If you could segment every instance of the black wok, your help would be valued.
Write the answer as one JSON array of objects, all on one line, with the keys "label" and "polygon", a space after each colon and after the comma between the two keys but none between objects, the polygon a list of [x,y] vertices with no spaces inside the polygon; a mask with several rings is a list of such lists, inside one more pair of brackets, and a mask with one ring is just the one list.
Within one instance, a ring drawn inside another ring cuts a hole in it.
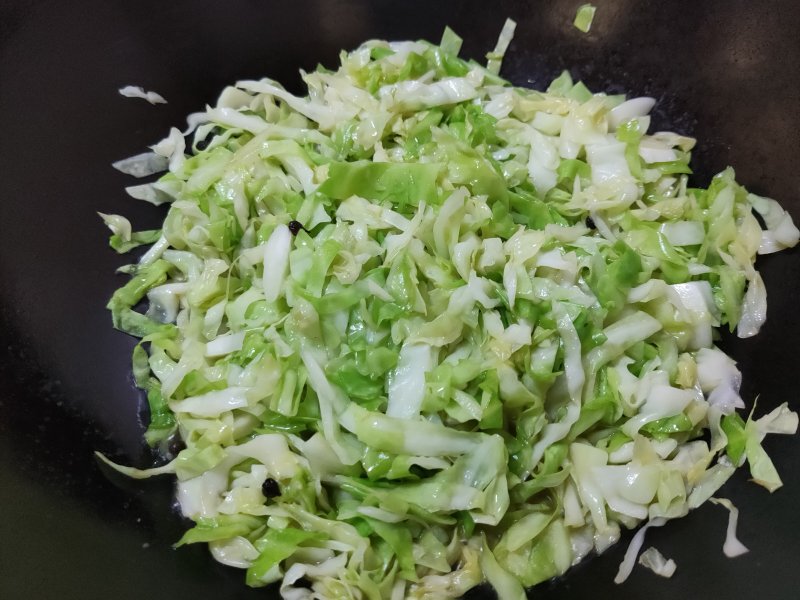
[{"label": "black wok", "polygon": [[[323,1],[86,1],[4,0],[0,12],[0,598],[269,598],[275,592],[245,588],[242,573],[214,563],[203,547],[171,548],[184,526],[172,510],[170,481],[131,482],[105,476],[91,454],[98,448],[125,462],[145,467],[153,458],[141,442],[143,407],[129,376],[130,338],[113,330],[103,303],[123,280],[113,272],[123,261],[106,246],[107,233],[94,211],[121,212],[142,228],[159,224],[162,211],[130,200],[122,189],[130,180],[110,168],[110,162],[141,151],[238,78],[270,76],[298,89],[297,69],[335,64],[338,51],[371,37],[437,40],[447,23],[465,38],[464,54],[480,59],[492,46],[507,15],[519,23],[503,72],[516,84],[542,86],[566,67],[592,89],[657,97],[654,125],[699,137],[693,165],[700,184],[730,163],[750,190],[779,199],[800,220],[800,5],[795,2],[595,1],[599,6],[591,34],[583,35],[570,25],[579,0],[564,2]],[[739,534],[751,553],[731,561],[721,554],[727,513],[710,505],[649,535],[648,540],[680,565],[672,580],[663,580],[639,568],[621,588],[611,582],[626,542],[533,591],[536,598],[797,598],[800,546],[800,438],[778,438],[766,443],[787,485],[772,496],[739,473],[721,491],[742,509]],[[788,400],[797,410],[800,252],[792,251],[759,261],[769,292],[769,319],[760,336],[743,342],[724,335],[723,346],[739,360],[748,404],[760,393],[759,411]],[[170,104],[155,107],[118,96],[117,89],[130,83],[164,94]]]}]

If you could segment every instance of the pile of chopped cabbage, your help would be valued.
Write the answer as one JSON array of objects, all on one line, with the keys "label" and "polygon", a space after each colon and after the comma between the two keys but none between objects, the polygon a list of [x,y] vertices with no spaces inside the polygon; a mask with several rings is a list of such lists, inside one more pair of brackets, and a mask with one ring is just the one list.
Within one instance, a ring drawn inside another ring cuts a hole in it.
[{"label": "pile of chopped cabbage", "polygon": [[[138,177],[167,169],[158,181],[127,188],[134,197],[170,206],[161,230],[133,232],[126,218],[104,214],[119,252],[152,243],[108,304],[116,327],[141,339],[133,354],[133,372],[149,403],[148,443],[163,448],[186,444],[166,466],[146,471],[118,467],[137,477],[174,472],[181,512],[196,522],[177,545],[204,542],[219,562],[244,569],[251,587],[278,582],[283,598],[454,598],[487,580],[503,598],[524,598],[524,589],[564,572],[592,551],[602,552],[619,539],[621,528],[661,524],[705,503],[745,460],[755,481],[774,491],[782,483],[760,442],[767,433],[794,433],[798,417],[784,405],[759,420],[738,416],[740,375],[733,361],[714,345],[716,326],[727,326],[743,337],[755,335],[766,318],[766,294],[754,257],[796,245],[799,232],[777,202],[747,192],[726,169],[705,189],[689,187],[691,138],[668,132],[648,133],[654,100],[593,93],[565,72],[544,92],[514,87],[497,75],[515,24],[508,22],[486,67],[457,57],[462,40],[448,28],[440,43],[370,41],[342,56],[340,68],[303,74],[309,95],[298,98],[273,80],[241,81],[223,91],[216,106],[190,117],[190,131],[175,130],[152,150],[115,166]],[[642,559],[668,574],[675,569],[655,550]]]}]

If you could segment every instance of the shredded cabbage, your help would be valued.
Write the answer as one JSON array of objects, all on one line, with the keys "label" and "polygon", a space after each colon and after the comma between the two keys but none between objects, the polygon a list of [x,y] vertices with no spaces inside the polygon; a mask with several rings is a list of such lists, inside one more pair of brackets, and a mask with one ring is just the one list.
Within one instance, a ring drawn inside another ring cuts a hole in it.
[{"label": "shredded cabbage", "polygon": [[710,498],[711,502],[722,506],[729,511],[729,519],[726,532],[726,538],[723,547],[724,554],[729,558],[733,558],[749,552],[749,549],[740,542],[736,534],[739,512],[730,500],[723,498]]},{"label": "shredded cabbage", "polygon": [[673,559],[666,559],[655,547],[650,547],[640,555],[638,562],[643,566],[651,570],[657,575],[670,579],[678,567]]},{"label": "shredded cabbage", "polygon": [[153,105],[158,104],[164,104],[168,102],[159,94],[153,91],[145,91],[141,86],[136,86],[128,85],[118,90],[119,94],[125,97],[132,98],[141,98]]},{"label": "shredded cabbage", "polygon": [[[175,128],[148,153],[114,165],[136,177],[167,170],[157,182],[128,188],[132,196],[169,207],[161,229],[138,233],[119,215],[101,215],[113,233],[111,244],[117,251],[153,244],[137,263],[124,268],[131,278],[109,301],[115,327],[141,339],[133,354],[133,374],[150,407],[147,442],[167,453],[175,439],[186,445],[162,468],[146,471],[116,467],[133,478],[174,472],[182,512],[196,523],[177,544],[207,543],[217,561],[245,570],[249,586],[278,583],[283,598],[454,598],[487,580],[503,598],[522,598],[524,589],[563,573],[593,549],[600,553],[619,539],[621,530],[642,523],[617,577],[622,581],[634,566],[646,529],[679,517],[708,500],[745,460],[757,482],[774,491],[782,483],[761,444],[766,433],[795,433],[798,417],[785,404],[757,421],[739,417],[741,376],[733,361],[714,345],[714,328],[723,325],[752,336],[766,318],[766,291],[754,264],[756,255],[794,246],[799,238],[790,216],[771,200],[747,193],[728,168],[703,189],[688,186],[691,139],[667,132],[648,133],[654,100],[593,93],[565,72],[545,92],[514,87],[497,75],[515,27],[508,22],[485,67],[458,57],[462,39],[447,28],[440,43],[371,41],[342,54],[339,69],[303,73],[308,95],[295,97],[274,80],[244,81],[223,90],[217,105],[191,117],[187,133]],[[649,550],[641,560],[668,577],[675,565]],[[582,6],[579,26],[588,30],[592,14]]]},{"label": "shredded cabbage", "polygon": [[578,29],[584,33],[588,33],[591,28],[592,23],[596,11],[596,7],[588,3],[582,5],[577,9],[573,24]]}]

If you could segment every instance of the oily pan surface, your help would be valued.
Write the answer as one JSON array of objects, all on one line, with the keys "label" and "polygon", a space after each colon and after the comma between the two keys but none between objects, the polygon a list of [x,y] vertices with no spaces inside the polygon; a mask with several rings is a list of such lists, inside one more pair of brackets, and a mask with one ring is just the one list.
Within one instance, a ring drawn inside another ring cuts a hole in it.
[{"label": "oily pan surface", "polygon": [[[731,163],[739,181],[754,192],[774,197],[799,219],[797,165],[800,160],[800,45],[796,41],[800,9],[789,1],[761,7],[742,2],[671,2],[645,9],[628,2],[600,3],[591,34],[583,35],[570,25],[577,3],[332,2],[256,3],[244,1],[227,3],[85,2],[68,6],[50,2],[6,2],[0,10],[0,171],[5,175],[0,194],[0,450],[2,521],[0,597],[127,597],[266,598],[271,591],[245,589],[239,572],[216,564],[201,546],[171,550],[184,525],[168,509],[172,501],[170,481],[131,482],[102,475],[90,453],[98,448],[127,463],[146,466],[151,456],[141,443],[140,398],[128,375],[132,339],[112,330],[104,301],[123,280],[112,273],[123,261],[106,247],[107,232],[94,211],[121,212],[142,228],[159,225],[164,211],[127,199],[122,188],[131,181],[110,168],[109,162],[141,151],[238,78],[269,76],[298,91],[297,69],[335,64],[338,51],[370,38],[437,40],[447,23],[465,39],[463,55],[480,59],[492,46],[506,16],[518,21],[517,34],[504,62],[503,74],[515,84],[542,87],[566,67],[593,90],[655,96],[654,129],[670,129],[698,137],[693,163],[698,184]],[[795,506],[800,499],[800,444],[792,437],[765,442],[786,485],[773,496],[747,481],[743,469],[721,491],[742,509],[739,536],[752,552],[731,562],[721,554],[727,513],[711,505],[648,535],[648,542],[678,562],[678,573],[668,582],[638,568],[622,589],[611,582],[628,538],[603,556],[583,564],[560,581],[539,586],[537,597],[666,597],[735,593],[741,596],[791,597],[800,577],[787,559],[800,553]],[[758,261],[769,292],[769,318],[759,337],[743,342],[725,338],[723,347],[738,360],[744,379],[742,394],[749,406],[760,392],[759,413],[788,400],[795,410],[797,304],[800,255],[792,251]],[[118,96],[115,90],[130,83],[164,94],[170,104],[156,107]]]}]

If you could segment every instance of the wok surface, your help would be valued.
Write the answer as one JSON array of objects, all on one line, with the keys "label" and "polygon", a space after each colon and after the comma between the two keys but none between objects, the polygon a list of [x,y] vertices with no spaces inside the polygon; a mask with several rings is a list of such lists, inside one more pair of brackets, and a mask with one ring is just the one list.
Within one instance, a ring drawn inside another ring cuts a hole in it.
[{"label": "wok surface", "polygon": [[[245,588],[243,573],[214,563],[203,547],[171,548],[184,526],[171,510],[172,492],[170,481],[133,482],[101,473],[91,453],[97,448],[126,463],[146,467],[151,456],[142,444],[141,399],[128,372],[133,339],[113,330],[104,303],[124,279],[113,271],[126,261],[107,247],[107,232],[95,211],[125,214],[138,229],[159,225],[164,211],[127,198],[122,188],[132,180],[109,167],[112,161],[143,151],[236,79],[269,76],[299,90],[298,68],[335,65],[338,51],[370,38],[438,40],[446,24],[465,38],[463,55],[479,59],[491,48],[507,15],[519,22],[502,74],[518,85],[544,86],[565,67],[594,90],[657,97],[654,126],[699,137],[693,163],[698,184],[729,164],[736,168],[739,181],[755,192],[777,198],[799,221],[800,99],[800,4],[793,2],[600,2],[591,33],[585,36],[571,26],[576,2],[293,1],[287,2],[155,0],[66,2],[7,0],[0,4],[0,406],[0,598],[271,598],[276,592]],[[752,552],[732,561],[721,553],[728,513],[707,504],[686,518],[649,532],[647,541],[678,562],[678,573],[667,582],[638,567],[623,588],[611,582],[629,536],[607,553],[536,589],[536,598],[609,598],[736,597],[793,598],[800,580],[793,559],[800,555],[800,439],[782,437],[765,442],[786,484],[775,496],[749,482],[743,469],[721,491],[741,508],[739,536]],[[743,396],[749,406],[759,393],[759,414],[787,400],[797,410],[800,252],[792,251],[759,260],[769,294],[769,320],[759,336],[743,342],[725,336],[722,346],[738,360],[744,375]],[[158,107],[118,96],[117,89],[129,83],[160,92],[170,103]],[[485,589],[470,597],[493,597]]]}]

